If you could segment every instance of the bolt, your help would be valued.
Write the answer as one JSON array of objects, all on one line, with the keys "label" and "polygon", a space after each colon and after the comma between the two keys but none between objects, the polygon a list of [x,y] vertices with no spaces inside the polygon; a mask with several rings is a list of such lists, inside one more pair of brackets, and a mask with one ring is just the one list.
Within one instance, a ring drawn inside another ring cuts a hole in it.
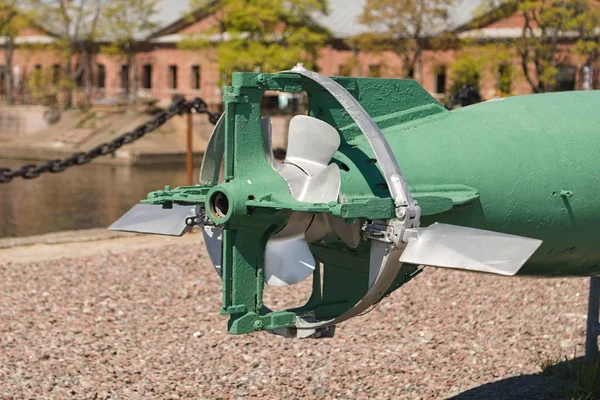
[{"label": "bolt", "polygon": [[404,218],[406,214],[406,210],[403,208],[397,208],[396,210],[396,214],[398,218]]},{"label": "bolt", "polygon": [[254,329],[257,330],[257,331],[262,329],[264,325],[262,321],[260,320],[255,320],[253,324]]},{"label": "bolt", "polygon": [[262,86],[266,84],[266,80],[267,80],[265,75],[263,74],[259,74],[257,78],[257,83]]},{"label": "bolt", "polygon": [[572,191],[562,190],[561,189],[560,196],[563,197],[571,197],[573,196],[573,192]]}]

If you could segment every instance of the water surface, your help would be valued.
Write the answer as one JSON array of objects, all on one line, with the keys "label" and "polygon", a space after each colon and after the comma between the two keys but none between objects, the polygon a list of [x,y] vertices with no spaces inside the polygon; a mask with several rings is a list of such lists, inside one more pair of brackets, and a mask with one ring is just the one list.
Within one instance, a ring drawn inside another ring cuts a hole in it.
[{"label": "water surface", "polygon": [[[166,185],[177,186],[186,185],[185,166],[135,167],[88,164],[83,166],[76,166],[57,174],[45,174],[36,179],[26,180],[18,178],[7,184],[0,184],[0,237],[26,236],[66,230],[107,227],[138,202],[146,196],[148,192],[162,188]],[[25,163],[37,163],[33,161],[10,160],[0,159],[0,167],[16,168]],[[194,176],[198,176],[197,169]]]}]

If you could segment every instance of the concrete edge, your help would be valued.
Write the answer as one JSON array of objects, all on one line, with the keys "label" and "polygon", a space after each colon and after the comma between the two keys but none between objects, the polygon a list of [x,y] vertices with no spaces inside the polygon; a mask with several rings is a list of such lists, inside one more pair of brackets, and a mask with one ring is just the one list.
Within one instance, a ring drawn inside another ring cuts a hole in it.
[{"label": "concrete edge", "polygon": [[126,232],[114,231],[110,231],[105,228],[90,229],[63,231],[24,237],[13,237],[0,239],[0,249],[5,249],[19,247],[30,246],[42,244],[59,244],[79,242],[89,242],[129,237],[140,236],[141,234]]}]

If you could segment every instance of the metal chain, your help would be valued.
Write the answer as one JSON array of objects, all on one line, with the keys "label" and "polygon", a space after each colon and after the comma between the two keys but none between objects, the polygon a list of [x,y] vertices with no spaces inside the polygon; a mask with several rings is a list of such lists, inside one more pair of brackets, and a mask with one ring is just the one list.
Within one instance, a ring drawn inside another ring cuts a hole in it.
[{"label": "metal chain", "polygon": [[207,114],[210,122],[215,125],[220,117],[220,113],[214,112],[210,112],[206,103],[200,98],[195,98],[191,101],[187,101],[183,98],[176,101],[166,110],[162,111],[152,119],[130,131],[108,142],[103,143],[93,148],[87,152],[78,152],[62,159],[56,159],[48,161],[40,165],[34,164],[27,164],[15,170],[7,168],[0,168],[0,184],[10,182],[16,177],[20,177],[24,179],[32,179],[38,177],[45,172],[56,173],[62,172],[68,168],[73,166],[86,164],[98,157],[113,153],[122,146],[133,142],[158,128],[175,116],[180,115],[194,111],[200,114]]}]

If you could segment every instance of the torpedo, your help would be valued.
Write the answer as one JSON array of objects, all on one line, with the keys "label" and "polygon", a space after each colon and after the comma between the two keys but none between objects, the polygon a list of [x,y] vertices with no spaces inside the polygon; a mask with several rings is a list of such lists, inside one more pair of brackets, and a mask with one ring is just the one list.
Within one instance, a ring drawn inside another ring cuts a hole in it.
[{"label": "torpedo", "polygon": [[[364,313],[418,275],[425,268],[446,268],[501,275],[564,276],[590,276],[600,273],[600,161],[600,123],[596,111],[600,106],[600,92],[593,91],[521,96],[448,111],[414,81],[397,79],[326,77],[300,66],[277,74],[237,73],[222,93],[226,111],[216,125],[205,152],[198,185],[156,191],[112,225],[110,229],[180,236],[196,225],[202,229],[208,253],[223,283],[222,314],[229,315],[228,333],[241,334],[264,330],[290,337],[331,337],[337,324]],[[260,101],[266,91],[307,92],[309,114],[294,117],[289,124],[287,155],[283,161],[276,160],[271,149],[271,122],[261,114]],[[290,309],[272,310],[263,303],[264,286],[291,286],[312,278],[312,291],[306,304]]]}]

